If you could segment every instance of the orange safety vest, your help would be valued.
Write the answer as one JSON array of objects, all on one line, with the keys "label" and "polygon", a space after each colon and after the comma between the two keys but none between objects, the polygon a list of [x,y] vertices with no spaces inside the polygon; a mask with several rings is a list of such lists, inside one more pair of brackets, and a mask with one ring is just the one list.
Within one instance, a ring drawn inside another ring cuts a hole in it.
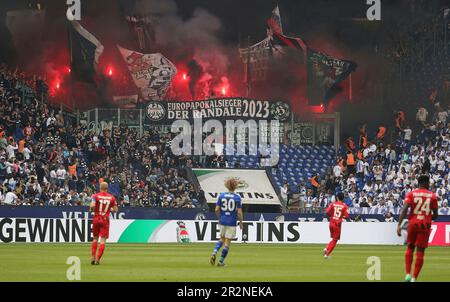
[{"label": "orange safety vest", "polygon": [[76,172],[77,164],[72,164],[74,165],[69,165],[68,170],[69,170],[69,174],[72,175],[76,175]]},{"label": "orange safety vest", "polygon": [[359,151],[358,149],[357,154],[357,158],[360,160],[364,159],[363,158],[363,154],[360,149]]},{"label": "orange safety vest", "polygon": [[18,151],[19,153],[23,153],[23,152],[25,145],[25,140],[23,139],[19,141],[18,147]]},{"label": "orange safety vest", "polygon": [[378,139],[383,138],[386,132],[386,128],[382,126],[381,127],[380,125],[379,130],[377,134],[377,137]]},{"label": "orange safety vest", "polygon": [[310,180],[311,184],[315,187],[318,187],[319,185],[319,184],[316,179],[316,177],[312,177]]},{"label": "orange safety vest", "polygon": [[349,153],[348,155],[347,153],[347,165],[355,165],[355,161],[353,153]]}]

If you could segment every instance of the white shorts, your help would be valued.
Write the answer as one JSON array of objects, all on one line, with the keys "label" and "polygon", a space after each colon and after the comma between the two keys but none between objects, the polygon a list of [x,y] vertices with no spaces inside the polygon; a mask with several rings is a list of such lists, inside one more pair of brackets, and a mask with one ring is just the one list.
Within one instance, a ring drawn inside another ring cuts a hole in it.
[{"label": "white shorts", "polygon": [[236,226],[231,226],[219,225],[220,231],[220,236],[229,239],[234,239],[236,236]]}]

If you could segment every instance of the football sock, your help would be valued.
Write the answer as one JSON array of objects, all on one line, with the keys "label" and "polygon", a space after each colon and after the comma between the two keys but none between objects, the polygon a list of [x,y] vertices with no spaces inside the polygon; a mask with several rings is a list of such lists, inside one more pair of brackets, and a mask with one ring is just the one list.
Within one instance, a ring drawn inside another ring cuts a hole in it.
[{"label": "football sock", "polygon": [[411,271],[411,268],[413,260],[413,249],[407,248],[405,255],[405,262],[406,274],[409,275],[410,275]]},{"label": "football sock", "polygon": [[327,247],[327,255],[330,255],[333,250],[335,247],[337,243],[337,240],[334,239],[330,241]]},{"label": "football sock", "polygon": [[420,272],[423,265],[424,259],[424,252],[418,252],[417,250],[416,254],[416,258],[414,271],[413,278],[416,280]]},{"label": "football sock", "polygon": [[98,242],[97,241],[93,241],[92,244],[92,249],[91,247],[92,253],[92,257],[94,257],[95,259],[96,255]]},{"label": "football sock", "polygon": [[229,247],[227,246],[225,246],[222,251],[221,258],[220,257],[220,262],[224,262],[224,260],[226,257],[228,253],[229,249]]},{"label": "football sock", "polygon": [[218,251],[219,251],[222,246],[222,244],[223,244],[221,240],[219,240],[216,244],[215,249],[214,247],[213,255],[216,255]]},{"label": "football sock", "polygon": [[101,258],[103,254],[105,248],[105,244],[104,243],[100,243],[99,249],[98,256],[96,260],[99,261],[100,261]]}]

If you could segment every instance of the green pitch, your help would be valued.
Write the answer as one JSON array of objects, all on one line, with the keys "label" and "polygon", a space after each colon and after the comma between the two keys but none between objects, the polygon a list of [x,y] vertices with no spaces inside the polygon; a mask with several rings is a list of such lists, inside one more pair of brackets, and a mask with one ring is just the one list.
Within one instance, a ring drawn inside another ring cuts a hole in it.
[{"label": "green pitch", "polygon": [[[322,256],[323,245],[300,244],[296,245],[277,245],[233,244],[226,260],[227,267],[212,267],[209,263],[209,256],[215,244],[108,244],[100,266],[90,266],[90,244],[0,244],[0,281],[67,281],[66,272],[70,265],[66,264],[67,258],[75,255],[81,259],[81,281],[367,281],[366,273],[369,266],[366,259],[371,256],[378,256],[381,261],[381,281],[402,281],[404,277],[404,246],[338,245],[330,258],[326,261]],[[450,260],[448,247],[430,247],[427,251],[424,265],[419,281],[450,281]]]}]

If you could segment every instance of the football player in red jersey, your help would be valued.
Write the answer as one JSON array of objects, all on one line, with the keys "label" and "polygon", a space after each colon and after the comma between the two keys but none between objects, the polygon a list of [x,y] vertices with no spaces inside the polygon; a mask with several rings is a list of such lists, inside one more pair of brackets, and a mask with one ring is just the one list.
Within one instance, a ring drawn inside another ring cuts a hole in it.
[{"label": "football player in red jersey", "polygon": [[[92,229],[93,234],[92,251],[92,256],[91,265],[98,265],[103,254],[105,247],[106,240],[109,236],[109,220],[110,212],[116,213],[118,210],[116,201],[114,196],[108,193],[108,184],[105,182],[100,182],[100,192],[92,196],[92,201],[90,205],[90,211],[95,213],[94,214]],[[100,245],[98,248],[98,242],[100,239]]]},{"label": "football player in red jersey", "polygon": [[[405,196],[404,205],[400,215],[397,230],[397,235],[401,237],[401,225],[407,214],[408,209],[410,208],[408,223],[407,249],[405,255],[406,276],[405,279],[406,282],[414,282],[417,278],[423,265],[424,259],[424,253],[428,245],[429,236],[431,231],[431,221],[436,219],[438,215],[438,210],[437,198],[435,194],[429,190],[429,186],[430,180],[428,175],[421,175],[418,179],[419,188],[410,192]],[[411,268],[413,260],[413,256],[415,247],[416,249],[416,261],[413,275],[411,278]]]},{"label": "football player in red jersey", "polygon": [[344,198],[344,195],[341,191],[337,196],[338,201],[331,203],[327,208],[325,212],[330,219],[329,227],[330,231],[330,235],[332,239],[329,243],[327,247],[323,251],[324,257],[326,260],[335,247],[337,243],[340,238],[342,221],[344,218],[347,219],[349,218],[348,210],[348,206],[343,202]]}]

